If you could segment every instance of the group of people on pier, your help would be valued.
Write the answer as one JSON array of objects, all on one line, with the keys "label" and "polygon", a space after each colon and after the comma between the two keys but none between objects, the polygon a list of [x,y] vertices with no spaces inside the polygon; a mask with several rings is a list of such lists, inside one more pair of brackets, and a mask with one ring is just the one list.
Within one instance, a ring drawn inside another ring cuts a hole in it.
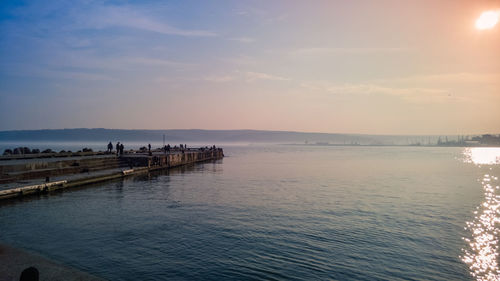
[{"label": "group of people on pier", "polygon": [[[116,145],[116,154],[119,155],[123,155],[124,150],[124,146],[123,143],[117,142]],[[112,142],[109,142],[107,146],[107,151],[108,153],[112,153],[113,151],[113,146]]]},{"label": "group of people on pier", "polygon": [[[187,150],[188,150],[188,148],[187,144],[180,144],[179,146],[175,145],[176,146],[172,147],[168,144],[161,147],[163,148],[159,148],[155,151],[162,151],[165,153],[169,153],[172,151],[179,151],[183,153]],[[115,149],[117,155],[123,155],[124,151],[124,147],[123,143],[117,142],[115,147],[116,151]],[[138,150],[143,152],[147,151],[149,155],[152,155],[152,148],[151,144],[148,144],[147,147],[142,147]],[[200,147],[199,150],[204,151],[211,151],[219,149],[214,145],[210,147],[206,146],[207,147]],[[112,152],[113,154],[113,143],[110,141],[107,146],[107,153],[111,154]]]}]

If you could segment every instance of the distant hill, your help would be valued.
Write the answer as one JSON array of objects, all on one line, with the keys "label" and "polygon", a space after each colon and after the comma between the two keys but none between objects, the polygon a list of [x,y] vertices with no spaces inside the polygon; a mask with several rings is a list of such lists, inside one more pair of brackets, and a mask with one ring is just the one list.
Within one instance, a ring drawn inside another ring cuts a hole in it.
[{"label": "distant hill", "polygon": [[79,128],[77,129],[33,130],[0,131],[0,142],[25,141],[30,142],[53,141],[79,141],[77,142],[94,141],[104,142],[113,141],[138,141],[161,142],[164,134],[167,142],[198,142],[221,143],[291,143],[302,144],[306,143],[313,144],[317,143],[326,144],[347,144],[378,145],[419,143],[426,144],[430,142],[434,144],[437,142],[438,136],[399,136],[377,135],[336,134],[322,133],[311,133],[287,131],[238,130],[201,130],[197,129],[183,130],[129,130],[97,128],[93,129]]},{"label": "distant hill", "polygon": [[161,141],[164,134],[167,141],[202,141],[237,142],[282,142],[299,141],[302,143],[307,140],[324,141],[329,141],[338,140],[344,135],[336,134],[308,133],[281,131],[236,130],[200,130],[196,129],[190,130],[131,130],[109,129],[98,128],[96,129],[83,129],[30,130],[4,131],[0,131],[0,141],[104,141],[114,140],[133,141],[154,140]]}]

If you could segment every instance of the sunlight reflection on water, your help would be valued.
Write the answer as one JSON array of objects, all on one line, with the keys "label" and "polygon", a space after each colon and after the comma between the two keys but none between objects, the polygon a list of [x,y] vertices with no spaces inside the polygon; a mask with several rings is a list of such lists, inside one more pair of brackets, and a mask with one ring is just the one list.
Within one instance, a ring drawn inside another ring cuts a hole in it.
[{"label": "sunlight reflection on water", "polygon": [[473,148],[466,148],[463,153],[465,157],[465,163],[472,163],[478,165],[500,164],[500,148],[494,147],[475,147]]},{"label": "sunlight reflection on water", "polygon": [[[500,219],[500,197],[499,192],[498,177],[491,174],[493,167],[489,167],[490,173],[484,175],[481,182],[484,192],[485,198],[482,204],[476,208],[473,221],[467,223],[465,229],[470,231],[472,237],[468,238],[463,238],[468,245],[467,249],[463,249],[464,254],[461,258],[469,267],[471,275],[477,280],[500,280],[500,271],[498,267],[498,260],[499,256],[498,247],[498,239]],[[484,165],[493,166],[491,165],[500,164],[500,148],[466,148],[463,153],[465,157],[464,161],[468,163],[472,163],[479,166]]]}]

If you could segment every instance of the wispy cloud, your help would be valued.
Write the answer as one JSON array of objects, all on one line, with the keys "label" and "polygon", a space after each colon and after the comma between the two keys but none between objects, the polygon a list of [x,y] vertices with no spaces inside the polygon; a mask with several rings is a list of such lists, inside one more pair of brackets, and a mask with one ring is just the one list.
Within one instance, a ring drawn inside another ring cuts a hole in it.
[{"label": "wispy cloud", "polygon": [[252,82],[258,80],[264,80],[283,81],[288,81],[292,79],[265,73],[257,72],[246,72],[245,75],[245,80],[248,82]]},{"label": "wispy cloud", "polygon": [[234,38],[230,38],[227,40],[234,41],[235,41],[243,43],[250,43],[255,42],[255,39],[247,37],[238,37]]},{"label": "wispy cloud", "polygon": [[360,48],[356,47],[350,48],[339,48],[317,47],[312,47],[310,48],[302,48],[291,50],[288,54],[295,56],[314,56],[337,55],[353,54],[356,55],[363,54],[386,53],[393,53],[408,52],[412,50],[408,48]]},{"label": "wispy cloud", "polygon": [[41,74],[51,78],[60,78],[74,80],[78,80],[99,81],[110,81],[115,80],[107,75],[92,73],[85,72],[71,71],[63,71],[47,70],[43,70],[43,72],[40,72]]},{"label": "wispy cloud", "polygon": [[161,59],[162,58],[142,57],[137,57],[135,58],[124,58],[116,59],[117,64],[119,62],[135,64],[140,64],[148,66],[167,66],[182,67],[187,67],[196,65],[192,63],[181,62],[169,60]]},{"label": "wispy cloud", "polygon": [[153,32],[168,35],[173,35],[191,37],[213,37],[218,35],[215,32],[203,30],[184,29],[172,26],[166,22],[156,19],[151,16],[134,9],[125,6],[104,6],[94,11],[89,15],[83,15],[78,18],[78,22],[84,27],[90,28],[101,29],[112,27],[124,27]]},{"label": "wispy cloud", "polygon": [[324,82],[307,82],[301,83],[301,87],[314,91],[318,91],[335,95],[385,95],[398,97],[411,102],[418,103],[440,103],[450,101],[459,101],[465,98],[461,97],[452,96],[448,89],[426,88],[393,87],[369,83],[349,84],[334,84],[322,81]]},{"label": "wispy cloud", "polygon": [[[403,77],[370,80],[363,83],[334,83],[327,81],[309,81],[301,83],[300,86],[313,92],[335,95],[383,95],[397,97],[409,102],[416,103],[438,103],[461,102],[477,102],[480,100],[489,100],[499,97],[495,94],[500,86],[500,73],[470,73],[465,72],[463,73],[446,73],[427,75],[414,75]],[[476,90],[480,85],[485,86],[480,90]]]},{"label": "wispy cloud", "polygon": [[221,58],[220,60],[223,62],[232,64],[236,65],[245,66],[254,65],[259,63],[259,60],[254,57],[243,55],[239,56],[238,56],[227,58]]},{"label": "wispy cloud", "polygon": [[233,81],[255,82],[260,80],[279,81],[289,81],[292,79],[271,74],[259,72],[246,72],[236,71],[232,73],[225,75],[207,76],[201,79],[208,82],[221,83]]},{"label": "wispy cloud", "polygon": [[375,80],[381,82],[388,81],[404,83],[444,83],[489,83],[500,84],[500,73],[479,73],[464,72],[460,73],[446,73],[427,75],[417,75],[387,79]]},{"label": "wispy cloud", "polygon": [[98,56],[92,53],[84,52],[67,51],[61,50],[58,55],[57,59],[51,60],[49,66],[53,68],[67,68],[101,70],[111,70],[115,72],[126,70],[154,68],[168,68],[172,70],[182,70],[197,65],[192,63],[176,61],[150,56],[130,56],[125,55],[104,57]]},{"label": "wispy cloud", "polygon": [[287,19],[288,18],[288,14],[278,13],[274,13],[274,14],[268,10],[263,9],[259,9],[247,7],[248,8],[246,8],[242,10],[238,10],[234,11],[235,15],[239,17],[243,17],[252,18],[259,24],[268,25],[283,21]]},{"label": "wispy cloud", "polygon": [[9,75],[15,75],[33,77],[40,77],[50,79],[60,79],[77,80],[100,81],[109,81],[114,80],[111,76],[104,74],[80,70],[70,69],[64,69],[56,68],[52,66],[41,66],[32,64],[24,63],[11,63],[7,64],[0,64],[0,69],[8,69]]},{"label": "wispy cloud", "polygon": [[230,75],[227,75],[223,76],[211,76],[203,78],[203,80],[211,82],[219,83],[228,82],[235,80],[235,77]]},{"label": "wispy cloud", "polygon": [[239,17],[240,16],[257,16],[261,17],[267,15],[268,13],[267,11],[253,7],[245,7],[247,8],[236,10],[235,9],[234,14]]},{"label": "wispy cloud", "polygon": [[280,14],[282,15],[270,16],[262,21],[264,22],[262,23],[267,24],[273,24],[287,20],[288,16],[287,14]]},{"label": "wispy cloud", "polygon": [[58,58],[44,63],[34,63],[30,62],[16,63],[0,63],[0,73],[8,73],[12,75],[63,79],[86,80],[101,81],[110,80],[124,72],[133,70],[145,73],[155,72],[168,70],[170,73],[177,72],[181,72],[193,68],[196,64],[167,60],[159,58],[147,57],[129,57],[125,56],[109,57],[97,57],[82,52],[75,54],[74,53],[61,51]]}]

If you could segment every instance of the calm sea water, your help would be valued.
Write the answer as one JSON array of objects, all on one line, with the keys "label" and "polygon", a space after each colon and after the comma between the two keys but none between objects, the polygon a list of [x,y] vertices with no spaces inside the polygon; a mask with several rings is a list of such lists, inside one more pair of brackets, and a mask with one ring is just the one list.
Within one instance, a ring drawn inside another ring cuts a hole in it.
[{"label": "calm sea water", "polygon": [[[63,263],[111,280],[389,280],[474,280],[472,274],[498,276],[494,263],[486,264],[494,270],[476,271],[473,267],[499,258],[493,242],[497,240],[499,209],[494,208],[485,221],[492,220],[492,228],[477,232],[474,227],[484,225],[480,217],[493,204],[491,200],[497,198],[499,167],[483,159],[496,151],[478,153],[457,148],[393,147],[314,147],[277,145],[230,147],[225,149],[226,157],[222,160],[146,176],[130,178],[40,197],[0,205],[0,241],[35,251]],[[477,236],[488,231],[492,232],[490,257],[476,248]]]}]

